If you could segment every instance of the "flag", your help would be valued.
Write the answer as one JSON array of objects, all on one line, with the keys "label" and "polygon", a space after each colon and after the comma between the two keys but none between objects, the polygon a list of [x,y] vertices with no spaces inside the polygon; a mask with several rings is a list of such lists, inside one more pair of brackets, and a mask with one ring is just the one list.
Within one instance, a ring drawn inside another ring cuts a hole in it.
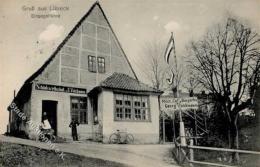
[{"label": "flag", "polygon": [[172,85],[174,80],[175,76],[173,69],[171,69],[171,73],[170,76],[171,74],[170,78],[168,78],[166,79],[168,84],[171,85]]},{"label": "flag", "polygon": [[166,62],[169,64],[169,58],[172,51],[176,52],[175,51],[175,45],[174,41],[173,34],[172,34],[168,43],[165,54],[165,58],[164,56]]}]

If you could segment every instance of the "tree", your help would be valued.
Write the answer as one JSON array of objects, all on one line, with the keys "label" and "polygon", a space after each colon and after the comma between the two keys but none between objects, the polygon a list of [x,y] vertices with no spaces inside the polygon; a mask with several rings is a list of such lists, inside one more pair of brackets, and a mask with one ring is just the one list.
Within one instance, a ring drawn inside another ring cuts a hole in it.
[{"label": "tree", "polygon": [[[200,41],[190,43],[189,50],[193,58],[189,60],[189,62],[196,73],[196,77],[198,82],[211,93],[214,103],[219,106],[227,119],[227,123],[229,131],[230,148],[239,148],[238,135],[238,129],[237,124],[239,112],[251,106],[253,101],[255,90],[259,86],[260,72],[260,36],[249,27],[244,25],[236,19],[229,18],[224,22],[216,25],[210,29]],[[238,160],[239,156],[235,156],[232,160]]]},{"label": "tree", "polygon": [[143,50],[144,56],[142,62],[141,67],[140,67],[150,83],[155,89],[165,90],[166,89],[176,90],[180,88],[183,76],[183,72],[182,67],[181,65],[177,66],[176,65],[174,61],[173,52],[170,59],[170,63],[168,64],[165,62],[164,57],[166,46],[166,44],[161,44],[163,43],[159,40],[154,40],[150,42],[148,42],[144,45]]},{"label": "tree", "polygon": [[156,40],[151,41],[153,42],[147,42],[143,48],[144,57],[143,58],[141,66],[143,66],[141,68],[144,73],[154,88],[160,90],[158,89],[163,89],[165,86],[166,77],[167,73],[167,67],[165,63],[163,58],[164,56],[164,50],[163,46],[160,41]]},{"label": "tree", "polygon": [[185,81],[183,84],[183,87],[187,89],[191,98],[192,96],[193,98],[195,90],[198,89],[199,85],[199,83],[197,79],[194,77],[196,77],[192,71],[188,71],[186,76]]}]

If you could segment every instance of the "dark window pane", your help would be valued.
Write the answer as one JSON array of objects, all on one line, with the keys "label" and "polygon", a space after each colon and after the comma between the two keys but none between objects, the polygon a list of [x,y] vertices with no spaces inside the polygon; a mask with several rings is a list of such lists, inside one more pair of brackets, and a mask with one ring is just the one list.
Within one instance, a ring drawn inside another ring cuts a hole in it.
[{"label": "dark window pane", "polygon": [[76,120],[80,123],[85,124],[87,123],[87,98],[85,97],[71,97],[71,119],[75,119]]},{"label": "dark window pane", "polygon": [[141,118],[141,113],[140,109],[135,109],[135,118],[136,120],[140,120]]},{"label": "dark window pane", "polygon": [[127,106],[131,106],[131,101],[127,100],[125,102],[126,107]]},{"label": "dark window pane", "polygon": [[84,103],[80,103],[80,109],[87,109],[87,103],[86,102]]},{"label": "dark window pane", "polygon": [[122,100],[116,100],[116,104],[118,105],[122,105]]},{"label": "dark window pane", "polygon": [[81,111],[80,114],[80,123],[85,124],[87,123],[87,113],[85,111]]},{"label": "dark window pane", "polygon": [[90,56],[89,54],[88,59],[88,70],[91,72],[96,72],[96,57],[94,56]]},{"label": "dark window pane", "polygon": [[123,112],[122,108],[116,108],[116,118],[121,120],[122,118],[123,120]]},{"label": "dark window pane", "polygon": [[104,73],[105,71],[105,58],[103,57],[98,57],[98,72],[100,73]]},{"label": "dark window pane", "polygon": [[130,108],[126,108],[125,111],[125,118],[127,119],[131,119],[131,109]]},{"label": "dark window pane", "polygon": [[147,114],[146,110],[142,110],[142,119],[145,120],[147,119]]},{"label": "dark window pane", "polygon": [[136,107],[140,107],[141,106],[141,102],[135,101],[135,103],[134,103]]},{"label": "dark window pane", "polygon": [[78,103],[72,103],[72,109],[78,109]]}]

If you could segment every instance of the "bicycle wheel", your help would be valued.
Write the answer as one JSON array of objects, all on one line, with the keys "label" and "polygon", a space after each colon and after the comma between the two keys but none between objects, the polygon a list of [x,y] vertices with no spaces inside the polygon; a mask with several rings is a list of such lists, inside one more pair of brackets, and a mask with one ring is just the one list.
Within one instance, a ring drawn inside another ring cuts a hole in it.
[{"label": "bicycle wheel", "polygon": [[52,135],[51,140],[51,142],[56,142],[56,136],[54,135]]},{"label": "bicycle wheel", "polygon": [[126,138],[127,144],[131,144],[134,143],[134,138],[132,134],[127,134]]},{"label": "bicycle wheel", "polygon": [[109,137],[109,143],[112,144],[117,144],[118,142],[118,135],[114,133]]}]

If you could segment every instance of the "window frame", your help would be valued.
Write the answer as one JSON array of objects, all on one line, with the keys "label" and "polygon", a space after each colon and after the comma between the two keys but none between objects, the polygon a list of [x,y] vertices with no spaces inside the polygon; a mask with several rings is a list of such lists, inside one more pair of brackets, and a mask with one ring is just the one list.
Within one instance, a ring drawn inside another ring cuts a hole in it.
[{"label": "window frame", "polygon": [[[114,121],[119,121],[128,122],[126,121],[133,122],[151,122],[151,112],[149,99],[149,95],[139,95],[124,93],[120,93],[114,92]],[[121,108],[122,110],[122,118],[119,119],[117,116],[117,108]],[[134,101],[135,103],[134,98],[140,98],[140,105],[139,107],[135,106]],[[117,96],[122,96],[122,105],[117,104]],[[138,109],[140,110],[140,119],[136,119],[136,117],[135,110]],[[147,106],[143,107],[142,106],[143,99],[147,99],[145,101],[147,102]],[[130,113],[126,113],[127,109],[130,109],[131,113],[130,119],[126,116]],[[125,105],[125,101],[128,101],[130,98],[130,107],[129,105]],[[143,110],[145,110],[145,117],[143,117]]]},{"label": "window frame", "polygon": [[[71,110],[70,109],[71,120],[72,122],[73,117],[77,116],[77,120],[79,124],[87,125],[88,123],[88,98],[85,96],[70,96],[70,100]],[[80,103],[81,105],[80,100],[83,99],[84,99],[86,107],[87,108],[81,108]],[[73,98],[78,100],[78,103],[72,103]],[[77,108],[73,108],[73,104],[77,104]],[[80,114],[85,114],[85,119],[81,117],[82,115]]]},{"label": "window frame", "polygon": [[97,71],[97,63],[96,56],[88,55],[88,71],[91,72],[96,73]]},{"label": "window frame", "polygon": [[106,71],[106,67],[105,63],[106,65],[105,57],[100,56],[98,57],[97,58],[97,63],[98,73],[105,73]]}]

